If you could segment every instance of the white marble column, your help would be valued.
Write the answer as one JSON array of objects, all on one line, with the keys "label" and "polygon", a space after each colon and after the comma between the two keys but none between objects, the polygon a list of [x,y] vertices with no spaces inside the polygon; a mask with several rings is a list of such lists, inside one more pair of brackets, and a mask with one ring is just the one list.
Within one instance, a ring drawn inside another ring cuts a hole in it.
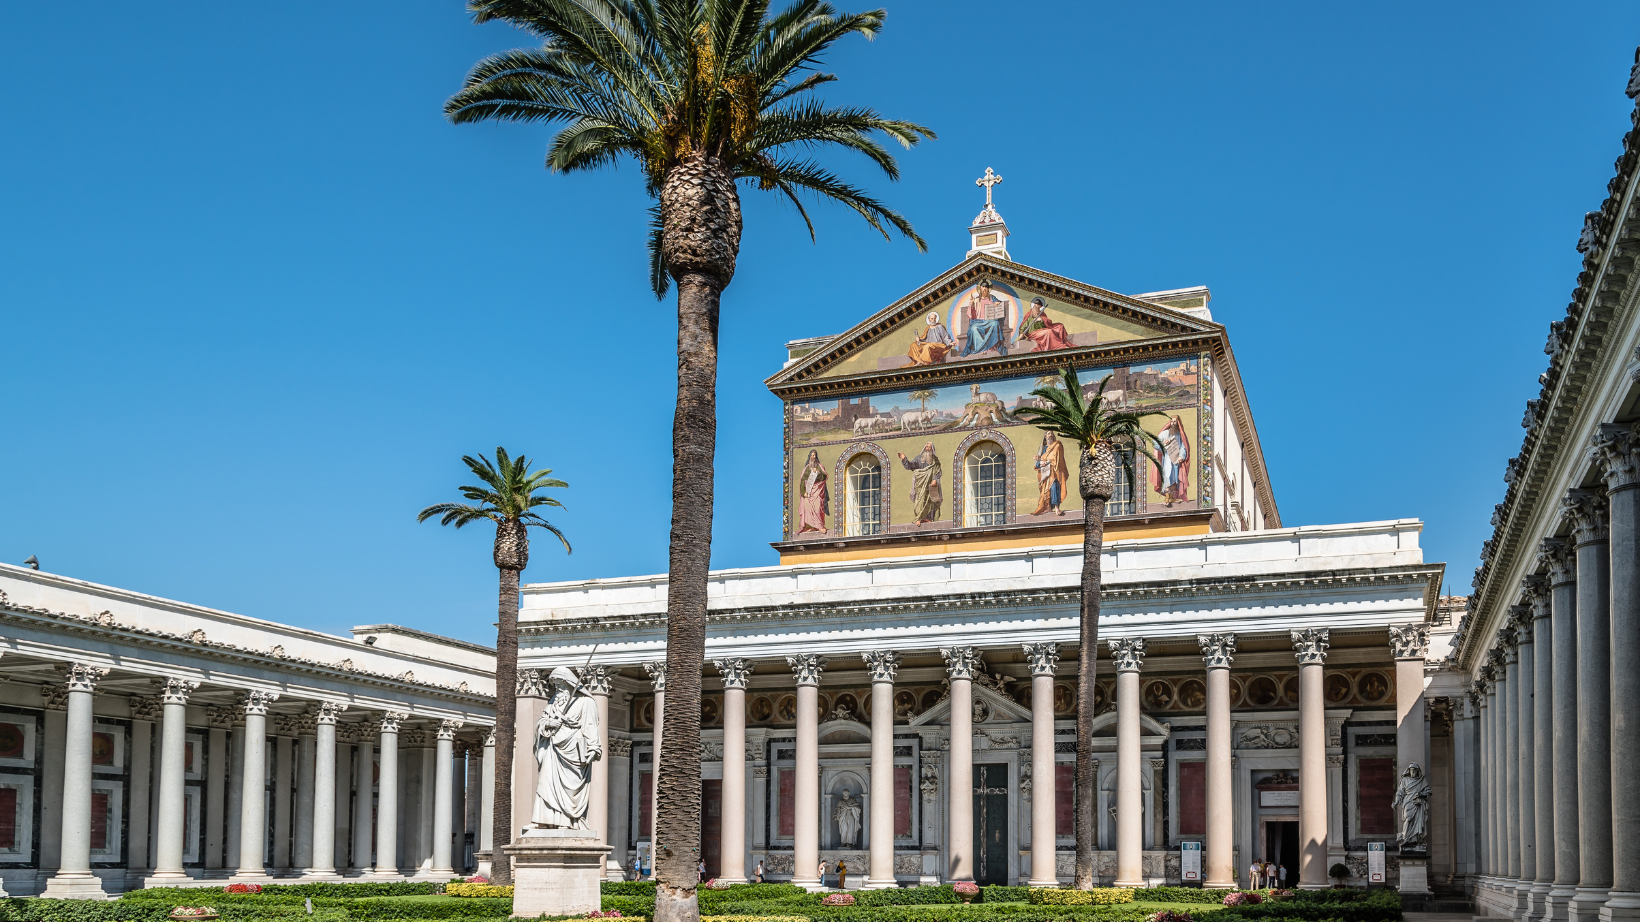
[{"label": "white marble column", "polygon": [[234,878],[260,880],[268,877],[266,863],[266,783],[267,767],[266,722],[269,705],[279,697],[278,693],[267,691],[249,691],[244,694],[245,734],[246,742],[241,785],[240,840],[240,862]]},{"label": "white marble column", "polygon": [[1326,775],[1326,728],[1323,680],[1324,664],[1329,642],[1328,629],[1290,630],[1290,636],[1299,665],[1300,820],[1299,824],[1300,864],[1297,879],[1301,889],[1322,889],[1329,886],[1327,871],[1328,809]]},{"label": "white marble column", "polygon": [[485,735],[481,764],[481,775],[480,786],[481,796],[478,833],[477,851],[492,857],[486,860],[480,860],[479,873],[488,877],[491,869],[489,865],[493,863],[493,832],[495,761],[495,730],[491,728]]},{"label": "white marble column", "polygon": [[240,864],[241,825],[243,810],[244,763],[246,748],[243,706],[237,706],[229,709],[235,715],[230,740],[230,762],[227,782],[224,844],[225,858],[223,868],[235,872]]},{"label": "white marble column", "polygon": [[1230,672],[1236,647],[1234,634],[1198,634],[1198,642],[1206,669],[1206,835],[1203,850],[1204,888],[1227,889],[1236,887],[1234,849],[1232,751],[1232,728],[1230,698]]},{"label": "white marble column", "polygon": [[291,868],[304,873],[314,865],[314,811],[317,781],[316,743],[317,721],[313,714],[298,715],[294,770],[296,785],[292,818]]},{"label": "white marble column", "polygon": [[314,715],[313,770],[309,851],[311,856],[302,876],[312,879],[336,879],[337,781],[338,777],[336,743],[338,718],[348,705],[342,703],[320,702]]},{"label": "white marble column", "polygon": [[1640,919],[1640,812],[1640,488],[1640,435],[1633,426],[1605,425],[1596,436],[1593,455],[1608,492],[1610,527],[1609,689],[1610,769],[1611,880],[1609,893],[1599,916],[1605,922],[1625,922]]},{"label": "white marble column", "polygon": [[[658,787],[661,744],[663,736],[664,698],[666,686],[666,662],[645,662],[644,667],[653,684],[654,697],[653,746],[651,759],[650,820],[650,829],[640,831],[640,835],[647,834],[651,844],[651,868],[655,860],[656,823],[658,819]],[[802,701],[802,694],[799,688],[798,701]]]},{"label": "white marble column", "polygon": [[[609,814],[609,827],[613,850],[608,861],[605,879],[613,882],[626,880],[626,871],[632,860],[629,847],[630,837],[631,745],[630,739],[611,738],[604,758],[611,760],[611,774],[610,789],[612,793]],[[763,817],[764,813],[754,810],[752,816]],[[623,694],[623,698],[631,697]]]},{"label": "white marble column", "polygon": [[215,876],[224,866],[227,808],[227,773],[223,770],[230,761],[229,754],[229,731],[233,728],[234,709],[207,707],[207,714],[210,726],[207,738],[206,776],[203,819],[204,865],[206,876]]},{"label": "white marble column", "polygon": [[[1533,575],[1525,581],[1531,601],[1531,635],[1533,651],[1533,671],[1528,680],[1532,684],[1533,729],[1530,750],[1533,803],[1533,883],[1531,894],[1533,918],[1546,919],[1551,917],[1548,901],[1554,878],[1552,744],[1553,705],[1552,679],[1551,595],[1548,578]],[[1543,563],[1541,552],[1538,561]]]},{"label": "white marble column", "polygon": [[1533,773],[1535,746],[1535,664],[1531,630],[1533,615],[1530,603],[1511,607],[1517,643],[1517,680],[1515,693],[1519,727],[1519,746],[1514,755],[1519,793],[1516,802],[1518,845],[1520,860],[1519,882],[1517,886],[1521,909],[1525,918],[1534,920],[1542,918],[1542,898],[1547,892],[1547,886],[1537,891],[1536,873],[1535,780]]},{"label": "white marble column", "polygon": [[[1518,637],[1512,625],[1499,633],[1505,644],[1505,672],[1502,714],[1505,725],[1503,762],[1504,780],[1503,795],[1508,806],[1504,814],[1504,851],[1507,856],[1506,881],[1517,913],[1525,915],[1525,895],[1521,889],[1520,810],[1520,764],[1518,756],[1521,744],[1520,693],[1520,669]],[[1511,609],[1507,624],[1514,624],[1514,613]]]},{"label": "white marble column", "polygon": [[947,881],[974,881],[973,788],[972,679],[982,660],[979,651],[973,647],[950,647],[939,650],[947,665],[950,689],[949,742],[947,776],[948,781],[947,830],[948,838]]},{"label": "white marble column", "polygon": [[1054,707],[1053,695],[1058,649],[1056,642],[1022,644],[1032,677],[1031,715],[1032,719],[1031,755],[1032,782],[1031,799],[1031,861],[1028,886],[1058,887],[1056,860],[1056,797]]},{"label": "white marble column", "polygon": [[1116,706],[1117,712],[1117,787],[1116,872],[1115,887],[1143,887],[1143,811],[1141,765],[1140,683],[1139,676],[1146,645],[1142,638],[1108,641],[1112,661],[1117,674]]},{"label": "white marble column", "polygon": [[599,757],[593,764],[590,790],[588,824],[600,842],[611,845],[608,824],[610,793],[610,763],[609,744],[610,698],[614,671],[604,664],[591,664],[582,669],[580,675],[583,687],[592,698],[596,707],[599,721]]},{"label": "white marble column", "polygon": [[435,879],[453,877],[454,869],[451,855],[453,811],[454,810],[452,781],[454,757],[453,749],[455,734],[463,725],[461,721],[446,719],[441,721],[436,734],[434,764],[432,822],[432,852],[430,873]]},{"label": "white marble column", "polygon": [[355,725],[356,740],[354,789],[355,793],[352,835],[353,841],[351,867],[355,876],[366,877],[373,872],[375,797],[375,749],[374,728],[364,725]]},{"label": "white marble column", "polygon": [[796,704],[794,812],[794,874],[791,883],[817,889],[821,884],[818,876],[820,821],[820,771],[818,747],[818,686],[827,658],[817,654],[801,654],[787,657],[796,680]]},{"label": "white marble column", "polygon": [[722,678],[724,691],[720,853],[719,883],[734,884],[746,882],[745,862],[746,858],[745,832],[746,828],[746,691],[752,670],[751,662],[742,658],[731,658],[714,662]]},{"label": "white marble column", "polygon": [[1495,645],[1488,652],[1488,662],[1485,670],[1486,684],[1487,739],[1486,744],[1486,785],[1488,808],[1487,841],[1487,885],[1493,889],[1500,889],[1506,875],[1507,855],[1502,846],[1502,811],[1504,807],[1502,764],[1502,701],[1500,689],[1504,673],[1503,650]]},{"label": "white marble column", "polygon": [[[1598,917],[1613,882],[1612,843],[1610,678],[1611,648],[1610,625],[1610,567],[1607,500],[1595,491],[1570,490],[1562,505],[1572,522],[1577,556],[1578,611],[1577,615],[1579,840],[1580,875],[1576,894],[1569,908],[1569,918],[1578,922],[1592,922]],[[1625,829],[1624,835],[1635,835],[1635,830]]]},{"label": "white marble column", "polygon": [[106,899],[100,880],[92,873],[90,857],[93,712],[92,700],[95,684],[108,670],[82,663],[71,663],[66,670],[66,728],[61,815],[62,820],[58,867],[41,894],[44,898],[90,899]]},{"label": "white marble column", "polygon": [[276,735],[274,749],[273,793],[272,802],[273,815],[271,824],[273,833],[272,867],[281,873],[291,867],[292,809],[294,762],[294,744],[297,731],[295,716],[283,715],[275,718]]},{"label": "white marble column", "polygon": [[894,680],[901,661],[901,654],[891,651],[862,652],[862,659],[871,677],[871,731],[869,857],[868,873],[863,886],[868,889],[891,888],[897,886],[894,873],[893,700]]},{"label": "white marble column", "polygon": [[162,734],[156,735],[155,727],[163,723],[163,704],[158,696],[131,696],[127,700],[130,711],[130,748],[127,810],[129,819],[125,837],[127,865],[126,886],[140,886],[146,870],[151,873],[156,858],[150,849],[150,838],[157,838],[161,778],[157,762]]},{"label": "white marble column", "polygon": [[379,754],[375,857],[373,876],[382,879],[396,879],[400,876],[397,864],[398,854],[398,772],[399,764],[398,741],[401,722],[409,716],[403,712],[384,712],[379,723]]},{"label": "white marble column", "polygon": [[185,796],[186,726],[186,708],[188,697],[197,686],[197,682],[176,678],[168,678],[160,693],[163,713],[161,726],[158,819],[155,842],[154,871],[146,886],[171,886],[166,881],[186,880],[189,876],[183,868]]},{"label": "white marble column", "polygon": [[1550,628],[1552,717],[1545,725],[1553,728],[1549,736],[1552,792],[1553,882],[1546,900],[1546,916],[1556,922],[1566,922],[1579,876],[1577,764],[1577,610],[1576,553],[1569,542],[1559,539],[1544,540],[1541,553],[1549,568],[1550,596]]}]

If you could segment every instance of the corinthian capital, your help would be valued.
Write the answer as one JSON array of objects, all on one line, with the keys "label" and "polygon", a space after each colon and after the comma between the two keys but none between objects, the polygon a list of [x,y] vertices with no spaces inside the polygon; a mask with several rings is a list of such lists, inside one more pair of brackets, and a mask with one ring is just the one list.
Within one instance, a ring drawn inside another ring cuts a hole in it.
[{"label": "corinthian capital", "polygon": [[1421,624],[1407,624],[1390,626],[1390,644],[1392,648],[1392,654],[1395,659],[1424,659],[1428,651],[1428,628]]},{"label": "corinthian capital", "polygon": [[1290,629],[1290,637],[1299,665],[1323,664],[1330,644],[1330,634],[1328,629],[1320,628],[1303,629]]},{"label": "corinthian capital", "polygon": [[1640,436],[1633,427],[1607,424],[1601,426],[1593,438],[1589,454],[1608,490],[1614,491],[1640,485]]},{"label": "corinthian capital", "polygon": [[1570,543],[1560,538],[1545,538],[1540,543],[1537,560],[1540,567],[1546,566],[1549,570],[1549,578],[1551,586],[1575,582],[1575,552]]},{"label": "corinthian capital", "polygon": [[873,651],[861,653],[862,659],[867,668],[873,683],[893,683],[902,660],[902,656],[899,652],[891,651]]},{"label": "corinthian capital", "polygon": [[445,719],[441,721],[437,731],[437,738],[440,740],[454,740],[456,734],[464,725],[462,721],[450,719]]},{"label": "corinthian capital", "polygon": [[1219,668],[1231,668],[1236,648],[1235,634],[1231,633],[1197,634],[1198,644],[1203,657],[1204,664],[1208,669]]},{"label": "corinthian capital", "polygon": [[1109,639],[1108,646],[1115,669],[1119,672],[1136,672],[1140,670],[1146,650],[1145,641],[1141,638]]},{"label": "corinthian capital", "polygon": [[190,695],[198,686],[198,682],[171,677],[166,679],[160,693],[160,697],[163,704],[170,704],[185,705]]},{"label": "corinthian capital", "polygon": [[796,684],[800,686],[805,685],[819,685],[821,674],[827,662],[827,658],[823,655],[810,653],[794,655],[786,657],[788,663],[793,670]]},{"label": "corinthian capital", "polygon": [[977,670],[982,671],[979,651],[973,646],[940,648],[940,653],[947,665],[948,674],[951,679],[973,679]]},{"label": "corinthian capital", "polygon": [[611,693],[613,670],[605,664],[593,664],[585,667],[581,670],[579,675],[583,688],[587,694],[607,696]]},{"label": "corinthian capital", "polygon": [[315,710],[314,719],[317,724],[333,725],[337,724],[340,716],[348,707],[347,703],[329,702],[320,702]]},{"label": "corinthian capital", "polygon": [[666,688],[666,678],[667,664],[663,661],[658,662],[647,662],[643,664],[644,670],[651,680],[655,692],[664,693]]},{"label": "corinthian capital", "polygon": [[1562,501],[1562,510],[1572,523],[1574,539],[1578,545],[1607,540],[1609,522],[1607,498],[1596,490],[1569,490]]},{"label": "corinthian capital", "polygon": [[280,697],[277,692],[257,690],[251,690],[243,693],[242,702],[244,713],[248,716],[266,716],[270,705]]},{"label": "corinthian capital", "polygon": [[69,692],[93,692],[96,684],[109,670],[85,663],[76,663],[67,664],[65,671],[65,689]]},{"label": "corinthian capital", "polygon": [[1031,674],[1035,676],[1053,676],[1056,671],[1056,666],[1058,659],[1058,646],[1056,642],[1022,644],[1024,653],[1029,663]]},{"label": "corinthian capital", "polygon": [[400,723],[410,716],[405,712],[389,712],[381,712],[377,728],[382,733],[398,733],[400,729]]},{"label": "corinthian capital", "polygon": [[722,678],[724,689],[746,689],[753,668],[749,660],[737,657],[713,661]]},{"label": "corinthian capital", "polygon": [[549,693],[544,680],[539,670],[535,669],[524,669],[517,674],[517,681],[516,694],[521,697],[548,697]]}]

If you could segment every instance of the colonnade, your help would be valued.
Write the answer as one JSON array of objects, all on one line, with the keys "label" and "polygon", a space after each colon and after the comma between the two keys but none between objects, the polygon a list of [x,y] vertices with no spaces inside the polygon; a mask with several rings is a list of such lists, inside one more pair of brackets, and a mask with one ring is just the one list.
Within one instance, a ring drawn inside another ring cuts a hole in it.
[{"label": "colonnade", "polygon": [[[1289,632],[1299,668],[1299,778],[1301,859],[1296,880],[1301,888],[1328,887],[1328,742],[1322,676],[1330,635],[1323,627]],[[1205,886],[1236,887],[1230,673],[1237,645],[1233,633],[1198,634],[1207,689]],[[1107,641],[1117,678],[1116,885],[1144,886],[1140,679],[1146,648],[1144,638],[1124,638]],[[949,748],[946,754],[946,880],[974,880],[972,684],[982,665],[980,648],[970,646],[940,647],[950,688]],[[804,653],[784,657],[793,673],[796,704],[792,883],[818,888],[821,828],[818,691],[829,659],[822,654]],[[1059,881],[1055,860],[1054,677],[1059,659],[1057,642],[1022,644],[1031,676],[1031,828],[1029,882],[1049,887]],[[891,650],[860,653],[870,678],[870,788],[876,796],[869,807],[867,888],[895,887],[893,800],[880,799],[893,788],[894,682],[903,654]],[[746,691],[753,664],[744,657],[714,660],[724,685],[723,812],[719,881],[732,883],[746,880],[744,824],[738,820],[746,810],[745,733]],[[1422,689],[1427,633],[1421,624],[1395,628],[1395,651],[1402,670],[1398,738],[1401,762],[1427,765]],[[664,664],[646,664],[659,698],[664,692]],[[656,739],[663,706],[656,701]],[[607,760],[594,771],[608,772]]]},{"label": "colonnade", "polygon": [[[241,692],[235,709],[212,708],[212,761],[222,757],[229,723],[216,723],[223,716],[238,717],[243,729],[235,731],[223,807],[223,868],[215,872],[186,869],[186,776],[203,768],[189,764],[187,706],[199,683],[182,678],[163,679],[155,699],[133,698],[134,723],[157,717],[158,737],[152,787],[157,800],[150,853],[147,838],[147,779],[132,781],[130,868],[152,868],[143,880],[146,886],[175,886],[204,875],[254,883],[295,876],[314,881],[341,880],[343,876],[403,879],[396,852],[400,834],[397,777],[399,725],[409,716],[404,712],[377,713],[368,722],[339,725],[346,703],[314,701],[303,715],[277,715],[276,739],[269,743],[270,706],[280,697],[277,692],[253,689]],[[47,690],[47,706],[65,709],[59,859],[41,895],[48,898],[102,898],[107,892],[93,869],[93,694],[108,670],[85,663],[70,663],[63,686]],[[424,876],[444,880],[455,873],[454,834],[457,803],[470,815],[466,802],[479,786],[455,772],[455,737],[463,722],[446,719],[437,724],[429,809],[418,814],[430,831],[431,863]],[[358,798],[352,819],[354,867],[338,869],[336,841],[339,779],[338,732],[343,726],[358,749]],[[267,798],[256,795],[265,789],[271,749],[275,778],[287,779],[273,791],[272,861],[268,861],[269,822]],[[493,778],[493,734],[483,747],[481,775]],[[488,835],[480,834],[479,849],[489,848]],[[148,762],[146,753],[133,752],[133,761]],[[479,827],[487,834],[487,813],[482,813]],[[148,747],[148,734],[134,744]],[[380,789],[374,807],[369,793]],[[379,777],[374,770],[379,746]]]},{"label": "colonnade", "polygon": [[1633,834],[1640,825],[1640,538],[1640,436],[1632,427],[1607,425],[1594,438],[1592,454],[1600,487],[1568,491],[1561,504],[1571,535],[1544,539],[1538,548],[1538,572],[1521,585],[1523,603],[1511,607],[1468,695],[1480,712],[1481,765],[1480,896],[1484,904],[1518,918],[1586,921],[1640,919],[1640,843]]}]

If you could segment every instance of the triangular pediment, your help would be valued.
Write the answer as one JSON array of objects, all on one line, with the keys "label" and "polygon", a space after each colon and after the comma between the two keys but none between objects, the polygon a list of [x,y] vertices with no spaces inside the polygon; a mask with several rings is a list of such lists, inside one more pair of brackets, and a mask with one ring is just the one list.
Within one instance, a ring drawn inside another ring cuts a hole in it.
[{"label": "triangular pediment", "polygon": [[[976,731],[991,723],[1028,722],[1031,718],[1030,710],[1012,699],[976,681],[971,688],[973,700],[981,708],[979,712],[985,719],[974,724]],[[947,697],[910,721],[910,726],[950,724],[951,699]]]},{"label": "triangular pediment", "polygon": [[1213,322],[1148,301],[1108,291],[980,253],[958,265],[841,334],[804,344],[811,347],[766,383],[778,391],[784,386],[905,374],[909,370],[1038,366],[1100,353],[1115,346],[1157,340],[1194,339],[1223,329]]}]

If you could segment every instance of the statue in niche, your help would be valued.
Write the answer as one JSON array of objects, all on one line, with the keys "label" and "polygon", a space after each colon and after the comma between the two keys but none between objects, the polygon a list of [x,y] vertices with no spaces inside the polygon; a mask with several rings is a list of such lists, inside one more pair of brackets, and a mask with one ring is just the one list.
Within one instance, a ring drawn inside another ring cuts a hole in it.
[{"label": "statue in niche", "polygon": [[839,846],[843,848],[857,848],[862,822],[862,811],[861,802],[854,799],[849,791],[844,789],[835,807],[833,817],[839,828]]},{"label": "statue in niche", "polygon": [[1392,806],[1401,807],[1402,813],[1398,844],[1404,852],[1409,851],[1421,852],[1427,849],[1431,786],[1421,766],[1416,763],[1410,763],[1402,775]]},{"label": "statue in niche", "polygon": [[592,763],[601,758],[597,706],[583,688],[576,674],[568,667],[558,667],[548,677],[552,695],[535,727],[535,754],[539,771],[531,822],[539,826],[580,829],[590,829],[588,819]]}]

